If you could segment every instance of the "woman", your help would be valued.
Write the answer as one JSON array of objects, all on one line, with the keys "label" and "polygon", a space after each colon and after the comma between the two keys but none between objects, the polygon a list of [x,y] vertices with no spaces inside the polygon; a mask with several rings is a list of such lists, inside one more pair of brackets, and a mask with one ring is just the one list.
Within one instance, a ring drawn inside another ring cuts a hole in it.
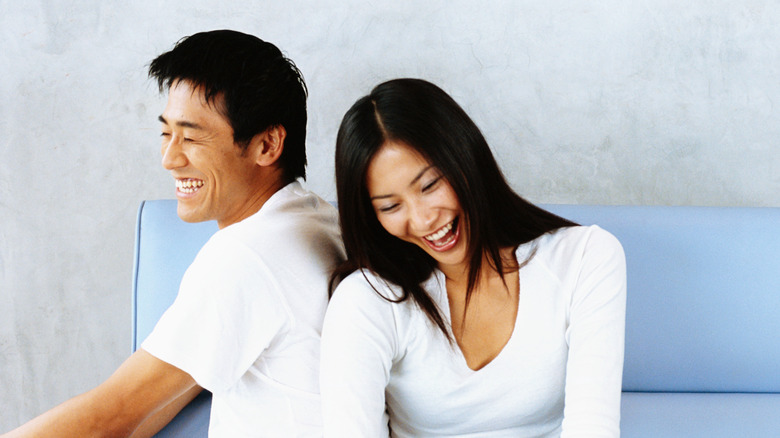
[{"label": "woman", "polygon": [[434,85],[419,79],[398,79],[381,84],[346,112],[337,136],[336,175],[341,226],[348,259],[334,275],[334,282],[341,281],[332,296],[323,330],[321,381],[325,437],[434,436],[501,437],[618,436],[625,311],[625,263],[621,246],[614,237],[596,226],[582,227],[536,207],[511,191],[478,128],[450,96]]}]

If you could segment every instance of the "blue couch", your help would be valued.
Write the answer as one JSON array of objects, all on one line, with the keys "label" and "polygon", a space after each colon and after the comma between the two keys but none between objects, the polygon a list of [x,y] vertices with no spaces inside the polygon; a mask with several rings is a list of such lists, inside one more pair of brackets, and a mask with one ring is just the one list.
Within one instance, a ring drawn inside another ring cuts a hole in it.
[{"label": "blue couch", "polygon": [[[780,238],[780,208],[742,208],[544,205],[547,209],[583,224],[595,223],[616,235],[624,247],[627,259],[628,295],[621,423],[622,437],[759,437],[780,436]],[[138,210],[133,287],[133,349],[137,348],[175,296],[181,275],[216,227],[215,223],[185,224],[177,218],[175,201],[145,201]],[[203,393],[157,436],[205,437],[208,421],[209,395]]]}]

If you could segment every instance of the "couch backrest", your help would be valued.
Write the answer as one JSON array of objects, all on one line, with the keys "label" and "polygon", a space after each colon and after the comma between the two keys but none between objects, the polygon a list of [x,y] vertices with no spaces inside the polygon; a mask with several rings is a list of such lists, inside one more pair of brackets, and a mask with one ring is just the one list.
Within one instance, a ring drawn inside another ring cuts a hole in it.
[{"label": "couch backrest", "polygon": [[[598,224],[620,240],[626,252],[628,283],[626,350],[623,389],[629,391],[740,392],[780,392],[780,212],[780,208],[739,208],[626,206],[542,205],[552,211],[583,224]],[[175,297],[182,274],[199,249],[217,228],[214,223],[186,224],[177,218],[175,201],[145,201],[139,209],[133,289],[133,350],[139,345]]]},{"label": "couch backrest", "polygon": [[544,205],[549,210],[583,224],[597,224],[614,234],[621,242],[626,252],[628,284],[627,301],[626,348],[623,387],[626,391],[722,392],[780,392],[780,226],[780,208],[733,208],[632,206]]}]

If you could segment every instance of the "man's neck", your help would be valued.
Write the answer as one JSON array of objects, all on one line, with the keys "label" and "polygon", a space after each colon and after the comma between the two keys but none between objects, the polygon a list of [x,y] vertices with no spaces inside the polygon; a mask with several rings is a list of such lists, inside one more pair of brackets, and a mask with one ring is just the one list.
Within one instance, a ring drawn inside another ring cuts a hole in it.
[{"label": "man's neck", "polygon": [[257,213],[272,196],[287,185],[292,182],[285,177],[279,168],[278,172],[258,177],[254,186],[256,188],[247,198],[246,202],[238,209],[236,214],[231,217],[235,218],[228,223],[220,223],[218,220],[218,225],[220,229],[224,228],[232,224],[237,223]]}]

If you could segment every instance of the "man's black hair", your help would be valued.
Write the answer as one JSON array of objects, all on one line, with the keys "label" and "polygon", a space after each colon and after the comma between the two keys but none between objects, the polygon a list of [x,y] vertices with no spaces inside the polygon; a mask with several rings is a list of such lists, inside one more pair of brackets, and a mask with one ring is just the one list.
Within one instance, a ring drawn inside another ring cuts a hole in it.
[{"label": "man's black hair", "polygon": [[224,115],[233,129],[234,140],[242,149],[247,147],[253,137],[275,126],[283,126],[286,131],[283,151],[279,161],[289,182],[299,177],[305,178],[306,155],[305,144],[307,116],[306,109],[307,90],[302,74],[291,60],[284,56],[277,47],[254,36],[231,30],[216,30],[194,34],[180,40],[171,51],[162,54],[152,61],[149,68],[149,77],[156,79],[161,93],[179,81],[188,81],[194,89],[200,88],[208,102]]}]

